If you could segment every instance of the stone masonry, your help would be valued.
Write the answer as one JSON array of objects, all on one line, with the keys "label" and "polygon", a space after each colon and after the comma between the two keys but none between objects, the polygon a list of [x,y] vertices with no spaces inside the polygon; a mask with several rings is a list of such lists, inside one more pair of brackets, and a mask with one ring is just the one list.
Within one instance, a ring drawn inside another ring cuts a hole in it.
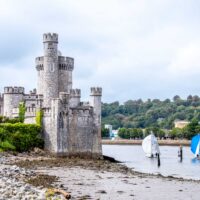
[{"label": "stone masonry", "polygon": [[63,156],[71,156],[75,155],[84,156],[99,157],[102,155],[101,138],[101,101],[102,89],[98,87],[91,87],[90,102],[80,102],[81,93],[81,89],[72,89],[72,72],[74,68],[74,59],[70,57],[66,57],[62,56],[60,51],[58,51],[58,35],[54,33],[48,33],[43,35],[43,39],[44,55],[36,58],[36,66],[38,77],[37,90],[35,89],[26,95],[23,87],[5,87],[2,96],[0,93],[0,114],[12,118],[17,117],[19,112],[18,108],[20,102],[24,102],[26,107],[25,119],[25,123],[35,123],[36,112],[39,110],[43,110],[43,135],[45,143],[45,149],[46,149],[55,154]]}]

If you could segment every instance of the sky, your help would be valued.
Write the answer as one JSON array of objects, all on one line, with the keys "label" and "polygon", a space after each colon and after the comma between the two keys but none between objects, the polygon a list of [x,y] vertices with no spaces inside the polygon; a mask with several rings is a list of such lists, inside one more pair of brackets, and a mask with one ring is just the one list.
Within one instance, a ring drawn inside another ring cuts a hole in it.
[{"label": "sky", "polygon": [[14,0],[0,0],[0,91],[3,92],[4,86],[24,86],[27,92],[37,86],[37,73],[35,67],[35,57],[43,55],[43,50],[42,37],[43,33],[52,32],[59,34],[59,49],[63,55],[75,58],[75,67],[73,73],[73,88],[81,88],[82,100],[88,100],[91,86],[99,86],[103,88],[102,102],[110,102],[119,101],[122,103],[130,99],[161,99],[172,98],[176,95],[186,98],[189,94],[194,95],[200,95],[200,27],[199,23],[200,19],[200,1],[194,0],[108,0]]}]

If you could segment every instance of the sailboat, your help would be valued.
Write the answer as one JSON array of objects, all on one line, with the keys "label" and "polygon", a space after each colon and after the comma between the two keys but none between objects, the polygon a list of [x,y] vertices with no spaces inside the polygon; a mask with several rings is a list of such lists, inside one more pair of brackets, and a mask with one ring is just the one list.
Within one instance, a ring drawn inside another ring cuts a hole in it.
[{"label": "sailboat", "polygon": [[158,143],[157,139],[153,133],[151,133],[151,134],[144,138],[142,142],[142,146],[143,150],[145,153],[147,157],[155,157],[159,154],[160,154],[159,146]]},{"label": "sailboat", "polygon": [[197,135],[192,138],[191,145],[191,150],[193,154],[195,154],[196,157],[199,157],[200,153],[200,134]]}]

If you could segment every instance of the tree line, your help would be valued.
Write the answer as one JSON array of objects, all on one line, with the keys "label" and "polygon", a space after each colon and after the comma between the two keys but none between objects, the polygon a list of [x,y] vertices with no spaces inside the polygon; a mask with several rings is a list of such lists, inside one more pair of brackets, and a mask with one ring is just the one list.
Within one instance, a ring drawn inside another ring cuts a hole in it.
[{"label": "tree line", "polygon": [[[196,121],[195,119],[185,127],[181,129],[182,128],[174,128],[171,130],[165,130],[155,127],[143,129],[139,128],[119,128],[118,133],[118,137],[122,138],[123,139],[142,139],[148,135],[152,133],[157,137],[160,139],[164,139],[168,138],[173,139],[189,139],[189,140],[195,135],[198,133],[200,133],[200,126],[197,119]],[[102,137],[104,138],[109,137],[109,130],[105,128],[102,128]]]},{"label": "tree line", "polygon": [[189,95],[186,99],[182,99],[179,95],[175,95],[172,100],[168,99],[163,100],[155,99],[151,100],[151,99],[144,101],[142,99],[134,100],[129,100],[122,104],[121,105],[118,101],[110,103],[102,103],[102,127],[105,124],[111,124],[113,127],[113,129],[124,128],[140,128],[144,129],[154,127],[162,129],[172,129],[174,126],[174,121],[178,119],[179,120],[187,120],[189,121],[196,120],[200,121],[200,97],[196,95]]}]

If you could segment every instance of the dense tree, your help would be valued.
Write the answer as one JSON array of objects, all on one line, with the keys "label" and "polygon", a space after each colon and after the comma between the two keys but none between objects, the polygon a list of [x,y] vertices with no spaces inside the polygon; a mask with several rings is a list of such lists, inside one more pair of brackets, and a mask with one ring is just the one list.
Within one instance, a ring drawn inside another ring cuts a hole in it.
[{"label": "dense tree", "polygon": [[173,101],[175,102],[181,100],[180,96],[176,95],[173,97]]},{"label": "dense tree", "polygon": [[124,103],[120,105],[118,101],[108,104],[109,103],[102,104],[102,125],[107,124],[113,124],[113,129],[117,129],[121,127],[132,128],[144,128],[155,127],[163,129],[172,129],[174,126],[174,120],[186,120],[190,121],[195,118],[200,122],[200,98],[196,95],[189,95],[185,100],[180,98],[177,94],[171,102],[169,98],[162,101],[158,99],[143,101],[141,99],[135,100],[129,100]]},{"label": "dense tree", "polygon": [[109,133],[109,129],[105,128],[102,128],[101,132],[102,136],[102,138],[106,138],[110,137]]}]

